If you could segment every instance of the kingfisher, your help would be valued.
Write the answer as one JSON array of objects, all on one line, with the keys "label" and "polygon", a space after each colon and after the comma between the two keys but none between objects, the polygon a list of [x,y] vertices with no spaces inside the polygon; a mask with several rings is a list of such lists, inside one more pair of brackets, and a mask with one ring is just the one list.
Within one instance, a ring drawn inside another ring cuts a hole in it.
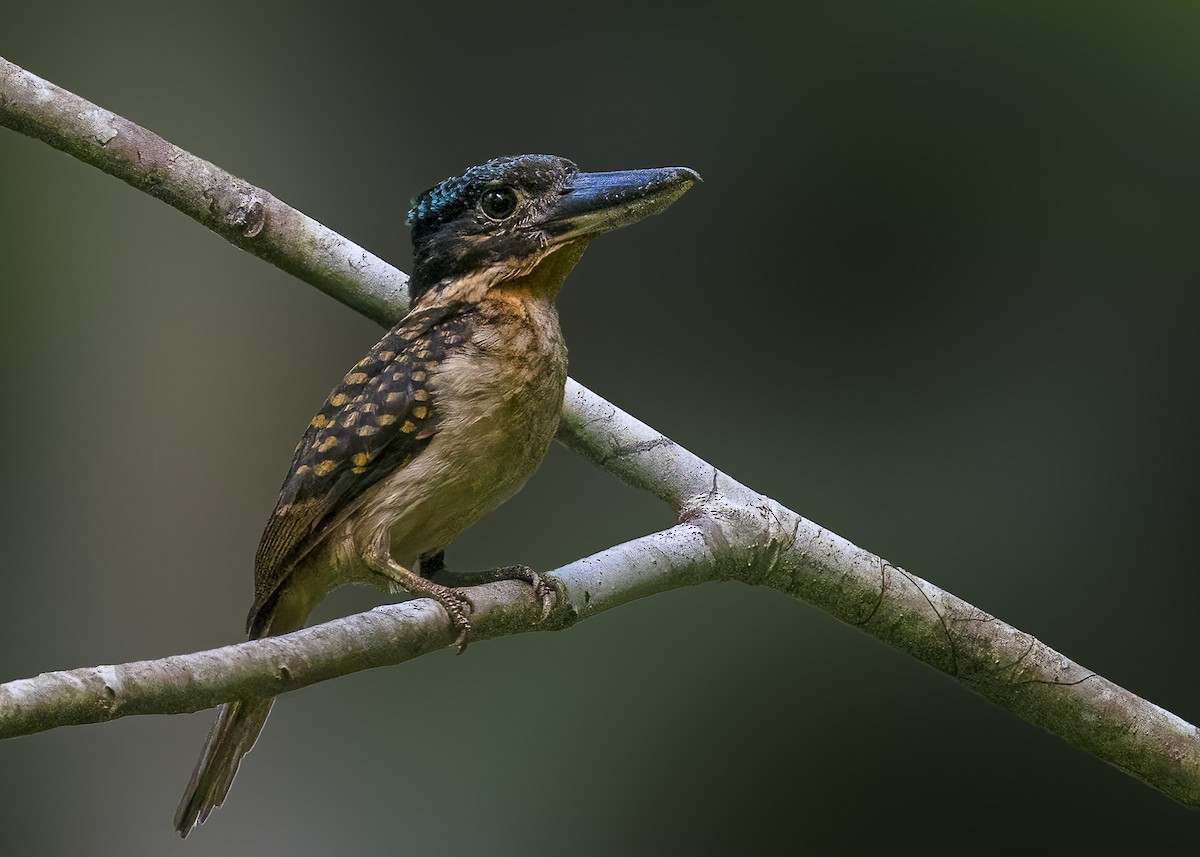
[{"label": "kingfisher", "polygon": [[[591,238],[664,210],[701,178],[692,169],[680,167],[585,173],[569,160],[548,154],[499,157],[445,180],[415,198],[408,216],[414,251],[410,311],[340,380],[301,438],[255,557],[255,598],[246,622],[249,640],[302,629],[312,609],[334,589],[355,582],[432,598],[445,609],[460,653],[469,641],[471,604],[467,592],[429,579],[444,569],[444,550],[457,536],[520,489],[542,461],[559,423],[567,374],[567,355],[554,300]],[[274,701],[270,698],[239,699],[222,704],[174,819],[182,837],[224,801],[241,760],[260,734]],[[517,578],[530,582],[541,601],[543,621],[554,601],[555,589],[531,569],[516,566],[460,577],[471,580]]]}]

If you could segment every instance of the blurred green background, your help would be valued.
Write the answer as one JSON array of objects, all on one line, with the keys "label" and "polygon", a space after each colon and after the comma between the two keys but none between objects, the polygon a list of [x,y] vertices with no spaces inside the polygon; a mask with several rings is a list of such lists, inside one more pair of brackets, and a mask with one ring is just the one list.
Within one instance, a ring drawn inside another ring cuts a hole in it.
[{"label": "blurred green background", "polygon": [[[1200,720],[1197,558],[1200,390],[1200,12],[1192,3],[829,2],[702,10],[693,5],[437,4],[10,4],[0,20],[0,54],[258,184],[407,270],[407,200],[441,178],[500,153],[553,152],[592,170],[688,164],[706,179],[665,215],[595,242],[559,299],[575,377],[751,486],[1029,632],[1089,667],[1194,722]],[[555,635],[529,634],[327,683],[283,698],[222,811],[182,845],[169,822],[212,715],[138,718],[0,743],[0,827],[8,854],[627,854],[870,851],[1168,853],[1196,844],[1200,817],[872,639],[776,592],[726,583],[659,595]],[[379,335],[371,322],[222,241],[164,205],[39,143],[3,129],[0,138],[0,310],[3,314],[4,583],[0,603],[0,679],[197,650],[236,641],[251,597],[252,556],[296,439],[328,390]],[[460,569],[523,562],[546,569],[671,523],[669,511],[557,446],[524,492],[461,539],[449,556]],[[318,619],[366,608],[383,596],[345,589],[322,606]]]}]

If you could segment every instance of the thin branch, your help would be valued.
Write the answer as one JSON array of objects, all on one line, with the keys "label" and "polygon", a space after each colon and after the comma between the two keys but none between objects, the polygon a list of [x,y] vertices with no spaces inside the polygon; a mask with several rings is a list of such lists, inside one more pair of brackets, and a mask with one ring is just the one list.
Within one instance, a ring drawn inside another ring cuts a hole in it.
[{"label": "thin branch", "polygon": [[[946,673],[976,692],[1147,782],[1186,805],[1200,808],[1200,733],[1196,727],[1082,667],[1039,641],[738,483],[577,383],[569,381],[559,440],[635,487],[652,492],[679,511],[679,526],[631,541],[554,571],[564,597],[542,629],[560,628],[643,595],[710,580],[735,579],[776,589],[813,604]],[[0,59],[0,123],[37,137],[168,202],[232,241],[384,324],[398,319],[407,309],[404,274],[266,193],[124,120]],[[289,635],[161,660],[61,672],[0,685],[0,738],[138,713],[193,712],[239,696],[280,693],[364,668],[399,662],[447,645],[450,633],[444,614],[432,601],[418,600],[336,620]],[[476,640],[534,629],[535,609],[528,588],[508,582],[474,589]]]},{"label": "thin branch", "polygon": [[[0,739],[68,725],[101,722],[136,714],[186,713],[202,710],[234,698],[281,694],[365,669],[394,664],[449,647],[457,635],[439,603],[425,598],[385,606],[287,634],[201,652],[154,660],[53,672],[0,685]],[[539,622],[542,606],[528,585],[507,581],[472,588],[472,642],[534,630],[554,630],[633,598],[705,579],[699,571],[712,563],[697,528],[680,525],[580,560],[553,572],[563,585],[564,600],[546,622]]]}]

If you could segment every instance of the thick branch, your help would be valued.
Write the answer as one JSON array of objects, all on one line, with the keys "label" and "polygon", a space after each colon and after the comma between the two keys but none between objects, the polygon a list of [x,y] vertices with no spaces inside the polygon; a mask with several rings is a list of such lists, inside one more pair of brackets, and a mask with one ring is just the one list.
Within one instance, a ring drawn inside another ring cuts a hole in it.
[{"label": "thick branch", "polygon": [[390,325],[407,299],[407,276],[386,262],[261,189],[172,144],[156,134],[52,84],[0,57],[0,123],[43,141],[175,207],[235,245],[274,264],[378,322]]},{"label": "thick branch", "polygon": [[[1200,734],[1194,726],[1072,662],[1039,641],[759,495],[572,381],[568,385],[560,440],[604,469],[668,502],[680,513],[681,524],[573,563],[553,573],[563,585],[564,601],[544,628],[557,628],[646,594],[709,580],[733,579],[774,588],[805,600],[949,674],[976,692],[1155,786],[1185,804],[1200,808]],[[405,312],[404,274],[274,198],[154,135],[0,59],[0,123],[35,136],[170,203],[243,248],[270,261],[378,321],[389,324]],[[0,738],[131,714],[194,711],[239,696],[282,692],[368,667],[399,662],[447,645],[450,629],[434,602],[418,601],[382,608],[277,638],[156,661],[53,673],[0,686]],[[531,629],[535,611],[528,589],[518,584],[496,584],[476,590],[476,640]]]}]

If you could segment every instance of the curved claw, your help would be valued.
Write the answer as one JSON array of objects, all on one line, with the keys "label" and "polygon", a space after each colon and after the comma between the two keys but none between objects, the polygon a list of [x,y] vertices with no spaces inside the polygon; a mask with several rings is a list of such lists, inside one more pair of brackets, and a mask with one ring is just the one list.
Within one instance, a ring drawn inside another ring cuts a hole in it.
[{"label": "curved claw", "polygon": [[[449,573],[452,578],[461,585],[479,585],[506,580],[519,580],[529,583],[541,605],[541,613],[537,623],[546,621],[561,596],[560,584],[552,578],[542,576],[526,565],[511,565],[483,571]],[[474,611],[474,605],[466,591],[456,588],[445,587],[422,578],[419,583],[420,590],[435,597],[451,614],[452,621],[461,627],[466,615]],[[466,643],[461,633],[455,644],[464,650]],[[450,602],[455,602],[452,608]]]},{"label": "curved claw", "polygon": [[475,607],[472,601],[461,589],[447,589],[442,597],[435,596],[449,614],[451,624],[459,629],[459,634],[450,647],[457,649],[457,654],[461,654],[466,650],[469,640],[469,633],[473,628],[467,616],[474,611]]},{"label": "curved claw", "polygon": [[452,627],[457,628],[459,632],[452,646],[457,648],[460,655],[466,649],[470,632],[472,628],[468,615],[474,611],[475,605],[465,591],[435,583],[408,570],[388,557],[376,564],[375,569],[394,585],[417,596],[426,596],[434,599],[447,611]]},{"label": "curved claw", "polygon": [[555,585],[539,574],[531,569],[529,571],[530,577],[529,582],[535,593],[540,599],[542,609],[539,622],[544,622],[549,616],[558,599],[559,591]]},{"label": "curved claw", "polygon": [[548,618],[560,595],[560,591],[557,584],[552,582],[552,578],[544,577],[526,565],[515,565],[495,569],[489,573],[492,579],[501,580],[507,579],[524,581],[530,584],[541,603],[541,613],[538,622],[543,622]]},{"label": "curved claw", "polygon": [[456,655],[460,655],[466,650],[469,640],[469,634],[471,630],[471,626],[469,622],[464,619],[458,623],[461,630],[455,641],[451,643],[450,648],[457,648]]},{"label": "curved claw", "polygon": [[538,622],[543,622],[548,618],[558,599],[560,592],[556,583],[551,582],[551,578],[544,577],[528,566],[518,565],[496,569],[493,573],[496,579],[512,579],[525,581],[530,584],[541,603],[541,613]]},{"label": "curved claw", "polygon": [[475,612],[475,607],[474,603],[467,592],[461,589],[455,588],[447,590],[458,603],[465,613],[469,614]]}]

